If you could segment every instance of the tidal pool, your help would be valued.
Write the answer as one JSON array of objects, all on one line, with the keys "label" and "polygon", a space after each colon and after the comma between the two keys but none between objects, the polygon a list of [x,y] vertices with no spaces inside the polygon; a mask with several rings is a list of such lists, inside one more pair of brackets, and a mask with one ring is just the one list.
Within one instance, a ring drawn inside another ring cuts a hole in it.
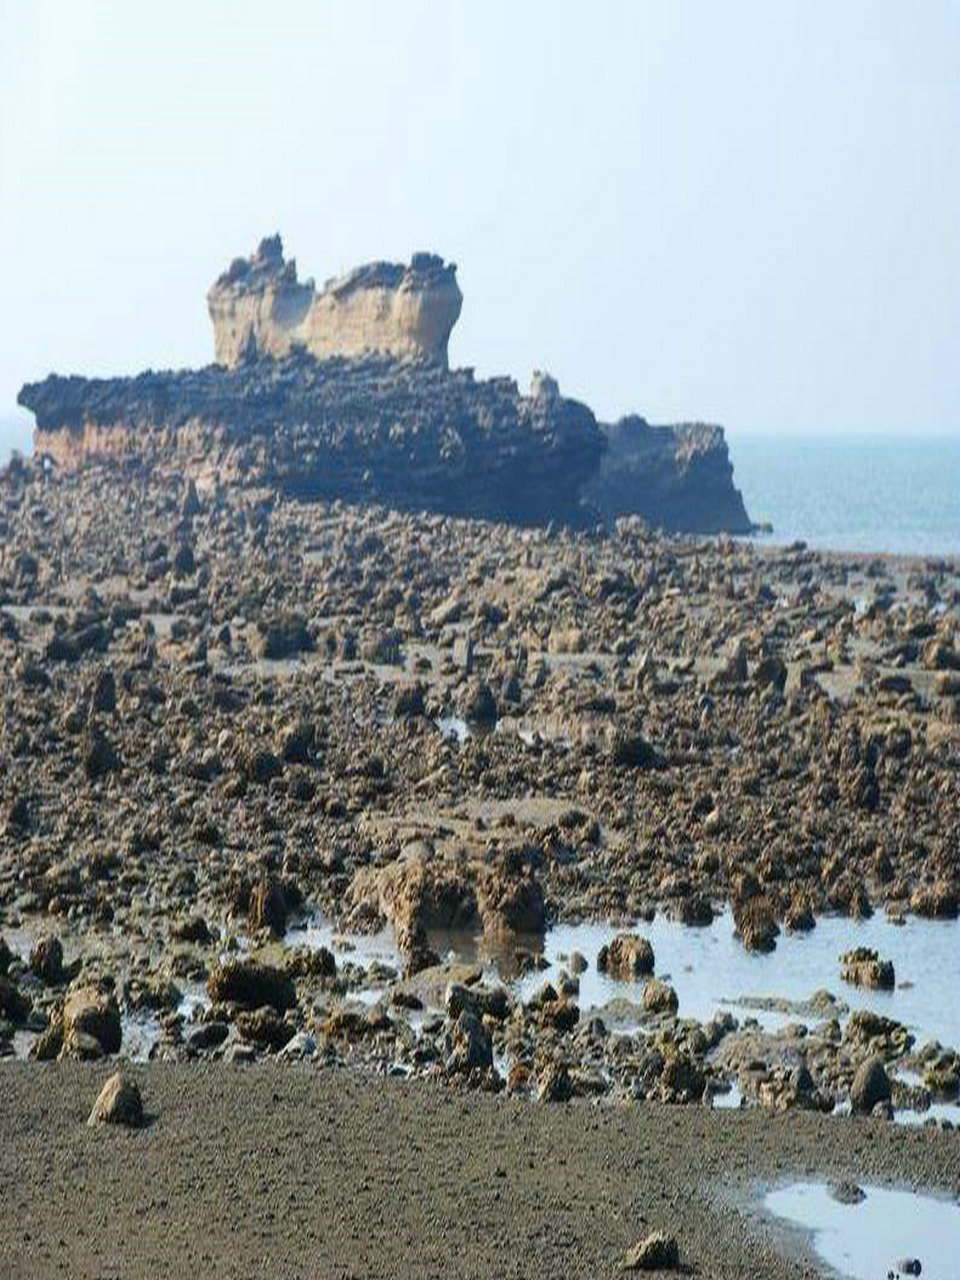
[{"label": "tidal pool", "polygon": [[[862,1188],[864,1198],[853,1204],[835,1198],[827,1184],[804,1182],[775,1189],[764,1196],[764,1209],[807,1234],[818,1257],[838,1274],[851,1280],[882,1280],[889,1275],[897,1276],[922,1275],[923,1280],[958,1280],[960,1276],[960,1204],[946,1198],[868,1186]],[[915,1271],[914,1264],[919,1260],[921,1270]]]},{"label": "tidal pool", "polygon": [[[751,1016],[771,1030],[798,1019],[813,1025],[828,1014],[764,1007],[766,1001],[786,1001],[795,1006],[810,1000],[819,991],[829,991],[838,1000],[837,1017],[845,1018],[849,1010],[868,1008],[905,1024],[915,1034],[917,1047],[934,1038],[946,1046],[960,1046],[960,1001],[955,1000],[960,922],[910,919],[898,926],[879,913],[866,922],[831,916],[820,917],[813,932],[779,936],[774,953],[748,953],[735,936],[731,913],[725,909],[706,927],[687,927],[659,913],[652,922],[640,921],[630,929],[649,939],[655,951],[655,975],[669,981],[678,992],[680,1016],[706,1021],[727,1009],[741,1020]],[[579,1005],[584,1015],[614,1001],[639,1004],[645,980],[622,981],[597,971],[597,952],[621,930],[609,924],[594,922],[551,927],[544,936],[519,939],[521,947],[538,954],[544,967],[517,976],[516,945],[463,933],[431,936],[431,943],[445,958],[477,961],[488,979],[503,981],[520,999],[528,1000],[545,981],[555,981],[574,951],[582,954],[588,966],[579,976]],[[286,936],[287,945],[326,946],[338,958],[366,967],[375,962],[403,969],[392,928],[371,936],[342,938],[333,926],[315,917],[291,929]],[[868,946],[894,962],[897,986],[892,992],[869,991],[846,984],[840,977],[839,954],[856,946]]]},{"label": "tidal pool", "polygon": [[[945,1045],[960,1046],[960,1003],[955,999],[960,935],[959,923],[911,918],[898,927],[879,913],[867,922],[832,916],[820,917],[813,932],[779,936],[774,953],[759,954],[746,951],[735,936],[731,913],[725,909],[706,927],[687,927],[658,914],[650,924],[642,921],[630,930],[648,938],[654,948],[656,976],[669,980],[679,995],[679,1014],[704,1021],[727,1008],[740,1019],[750,1015],[771,1029],[800,1020],[813,1024],[825,1016],[758,1008],[751,1002],[780,999],[801,1004],[825,989],[852,1010],[867,1008],[908,1025],[919,1044],[935,1038]],[[519,987],[524,999],[566,965],[563,958],[578,950],[590,966],[580,976],[580,1009],[600,1008],[611,999],[640,1000],[644,983],[614,980],[596,970],[596,954],[618,931],[607,924],[557,925],[544,936],[543,953],[549,969],[527,976]],[[840,976],[839,954],[858,946],[868,946],[894,962],[897,985],[893,992],[869,991],[846,984]]]}]

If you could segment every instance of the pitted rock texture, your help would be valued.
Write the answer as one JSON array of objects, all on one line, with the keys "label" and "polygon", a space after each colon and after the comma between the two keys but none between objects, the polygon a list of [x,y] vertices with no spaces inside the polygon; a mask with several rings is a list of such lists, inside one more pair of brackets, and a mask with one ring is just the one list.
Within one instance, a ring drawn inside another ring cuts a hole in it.
[{"label": "pitted rock texture", "polygon": [[97,379],[52,376],[23,388],[19,400],[37,415],[36,450],[69,471],[91,460],[135,463],[155,469],[170,463],[183,468],[202,486],[264,484],[294,498],[382,502],[396,509],[433,511],[527,524],[581,520],[579,490],[598,464],[604,440],[591,411],[580,403],[557,396],[522,396],[512,378],[476,381],[470,370],[449,371],[436,362],[407,363],[385,356],[318,361],[302,352],[281,360],[265,359],[227,369],[215,364],[196,371],[145,372],[133,378]]},{"label": "pitted rock texture", "polygon": [[356,356],[371,352],[387,353],[399,358],[430,358],[446,364],[448,336],[460,313],[463,298],[456,281],[455,266],[430,253],[415,253],[409,266],[379,261],[361,266],[339,278],[330,280],[318,292],[312,280],[298,282],[295,260],[285,261],[280,236],[265,238],[251,258],[237,258],[210,288],[206,299],[214,327],[216,362],[229,366],[263,355],[283,357],[299,346],[321,359],[336,355]]},{"label": "pitted rock texture", "polygon": [[660,528],[708,534],[718,532],[749,533],[753,527],[745,508],[741,493],[733,484],[733,471],[722,427],[697,422],[655,427],[635,414],[603,428],[607,445],[598,470],[586,488],[585,497],[610,521],[621,515],[641,514],[648,522]]},{"label": "pitted rock texture", "polygon": [[599,424],[588,407],[562,396],[555,378],[537,370],[527,397],[510,377],[475,381],[471,369],[447,370],[447,341],[463,302],[452,265],[431,254],[415,254],[409,267],[381,262],[360,267],[317,291],[312,281],[300,282],[277,237],[265,239],[251,259],[236,259],[208,292],[217,363],[198,370],[145,372],[134,378],[93,379],[55,376],[23,387],[17,400],[36,415],[35,450],[65,471],[105,462],[184,473],[198,486],[265,486],[301,500],[336,499],[532,525],[555,521],[581,527],[633,514],[670,532],[747,532],[752,528],[737,488],[721,428],[704,426],[651,427],[638,416],[611,426]]}]

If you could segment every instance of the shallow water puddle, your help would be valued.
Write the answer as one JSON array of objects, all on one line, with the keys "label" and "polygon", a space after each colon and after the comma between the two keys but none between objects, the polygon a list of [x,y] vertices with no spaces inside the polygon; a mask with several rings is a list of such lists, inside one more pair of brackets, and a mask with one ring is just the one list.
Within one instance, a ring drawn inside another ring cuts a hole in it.
[{"label": "shallow water puddle", "polygon": [[[345,933],[318,915],[313,915],[290,927],[284,937],[284,944],[290,948],[304,947],[313,952],[324,948],[333,954],[339,966],[346,962],[368,970],[373,966],[386,966],[398,972],[402,971],[402,962],[393,929],[388,927],[375,934],[366,935]],[[382,986],[382,980],[378,979],[377,985]]]},{"label": "shallow water puddle", "polygon": [[[773,954],[748,953],[735,936],[731,914],[725,909],[708,927],[688,927],[661,915],[631,929],[649,939],[655,951],[655,975],[669,981],[678,992],[680,1016],[706,1021],[728,1009],[740,1020],[750,1016],[770,1031],[797,1020],[813,1025],[834,1013],[843,1020],[850,1010],[868,1008],[906,1024],[916,1036],[917,1046],[933,1038],[948,1046],[960,1046],[960,1008],[953,991],[960,927],[959,923],[913,919],[898,927],[879,914],[861,923],[838,917],[821,917],[810,934],[782,935]],[[596,969],[597,953],[621,930],[607,923],[556,925],[541,938],[523,938],[518,945],[540,954],[545,967],[518,976],[516,948],[466,934],[431,935],[431,943],[445,959],[480,963],[486,980],[503,981],[520,999],[529,1000],[546,981],[556,981],[562,971],[571,971],[570,956],[577,951],[587,963],[580,975],[578,1003],[584,1015],[612,1004],[610,1023],[630,1021],[630,1006],[640,1004],[645,980],[614,979]],[[332,925],[315,916],[287,932],[287,946],[327,947],[338,958],[365,968],[377,963],[403,970],[392,928],[370,936],[343,937]],[[861,944],[894,961],[898,986],[893,992],[869,991],[841,981],[839,954]],[[837,999],[837,1005],[797,1010],[817,992],[827,990]]]},{"label": "shallow water puddle", "polygon": [[[670,981],[678,993],[680,1015],[706,1021],[727,1007],[740,1019],[750,1015],[772,1031],[788,1022],[816,1023],[828,1014],[755,1007],[752,1001],[781,1000],[795,1004],[807,1001],[818,991],[827,990],[851,1010],[867,1008],[904,1023],[915,1033],[918,1045],[934,1037],[945,1045],[960,1045],[960,1004],[954,997],[957,947],[960,942],[960,923],[909,918],[903,926],[895,926],[879,913],[869,920],[858,922],[838,917],[820,917],[812,933],[779,936],[775,952],[760,955],[746,951],[735,936],[731,915],[726,909],[707,927],[688,927],[661,915],[630,930],[648,938],[654,948],[656,975]],[[600,1008],[613,999],[640,1000],[644,983],[611,979],[596,970],[596,954],[619,931],[606,924],[557,925],[544,936],[544,956],[550,968],[523,979],[519,993],[526,999],[546,980],[554,979],[575,950],[583,955],[589,966],[580,976],[580,1009]],[[868,946],[894,962],[898,987],[893,992],[867,991],[841,981],[839,954],[856,946]]]},{"label": "shallow water puddle", "polygon": [[873,1187],[863,1187],[864,1197],[855,1203],[841,1202],[824,1183],[798,1183],[767,1193],[763,1206],[771,1213],[810,1234],[814,1250],[829,1267],[850,1280],[881,1280],[885,1277],[921,1274],[925,1280],[958,1280],[960,1276],[960,1204],[937,1197]]}]

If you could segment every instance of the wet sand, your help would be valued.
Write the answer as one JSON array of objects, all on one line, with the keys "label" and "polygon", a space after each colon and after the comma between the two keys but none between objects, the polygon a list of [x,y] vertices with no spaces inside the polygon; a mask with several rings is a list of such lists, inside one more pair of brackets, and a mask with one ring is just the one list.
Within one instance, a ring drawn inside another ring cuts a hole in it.
[{"label": "wet sand", "polygon": [[6,1064],[0,1077],[0,1277],[10,1277],[289,1277],[613,1277],[633,1240],[658,1227],[678,1237],[683,1274],[738,1280],[813,1276],[824,1272],[799,1238],[758,1210],[761,1189],[797,1176],[930,1188],[960,1196],[960,1142],[956,1133],[901,1129],[879,1121],[826,1118],[807,1113],[717,1112],[701,1107],[575,1105],[544,1108],[505,1098],[312,1066],[159,1064],[130,1068],[154,1121],[142,1131],[89,1127],[84,1122],[110,1065],[65,1063],[54,1065]]}]

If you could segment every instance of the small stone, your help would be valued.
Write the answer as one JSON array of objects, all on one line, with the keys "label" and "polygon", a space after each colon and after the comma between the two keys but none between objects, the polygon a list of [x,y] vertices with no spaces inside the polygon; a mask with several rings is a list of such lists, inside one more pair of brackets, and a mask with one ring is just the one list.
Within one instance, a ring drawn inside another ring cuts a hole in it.
[{"label": "small stone", "polygon": [[84,765],[88,776],[92,781],[119,768],[119,759],[115,748],[101,728],[94,723],[89,729],[84,747],[83,757]]},{"label": "small stone", "polygon": [[99,1123],[114,1124],[130,1127],[140,1127],[144,1122],[144,1116],[141,1095],[137,1084],[127,1079],[119,1071],[110,1077],[99,1094],[88,1119],[88,1124],[94,1126]]},{"label": "small stone", "polygon": [[678,1008],[678,997],[676,991],[669,983],[657,978],[651,978],[644,987],[641,999],[642,1008],[647,1012],[653,1014],[669,1014],[676,1013]]},{"label": "small stone", "polygon": [[619,978],[629,978],[653,974],[655,960],[653,948],[647,939],[634,934],[618,934],[611,942],[600,949],[597,958],[597,967],[600,972],[608,972],[611,976]]},{"label": "small stone", "polygon": [[869,1115],[877,1104],[889,1101],[891,1096],[891,1084],[886,1072],[882,1058],[878,1055],[867,1059],[857,1069],[851,1089],[851,1103],[853,1111]]},{"label": "small stone", "polygon": [[655,1231],[636,1243],[627,1253],[622,1269],[626,1271],[675,1269],[679,1264],[679,1250],[676,1238],[660,1231]]},{"label": "small stone", "polygon": [[853,1205],[863,1202],[867,1195],[857,1184],[843,1180],[830,1184],[828,1189],[830,1195],[837,1203],[845,1205]]},{"label": "small stone", "polygon": [[32,972],[44,982],[49,985],[61,982],[63,978],[63,952],[61,942],[55,937],[44,937],[39,940],[31,950],[30,959],[30,967]]}]

